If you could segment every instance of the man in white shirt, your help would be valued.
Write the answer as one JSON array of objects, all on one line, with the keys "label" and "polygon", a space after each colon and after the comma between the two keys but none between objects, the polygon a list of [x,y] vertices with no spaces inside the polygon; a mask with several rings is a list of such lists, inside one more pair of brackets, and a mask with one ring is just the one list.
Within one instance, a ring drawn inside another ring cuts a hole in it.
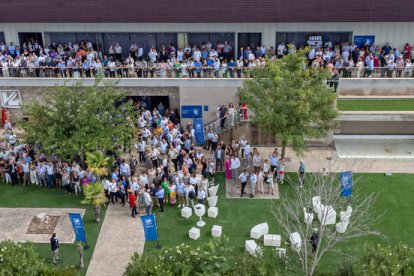
[{"label": "man in white shirt", "polygon": [[149,215],[151,214],[152,205],[152,201],[151,197],[149,193],[149,190],[145,190],[143,194],[144,194],[144,198],[146,206],[146,214]]},{"label": "man in white shirt", "polygon": [[255,173],[252,173],[250,176],[251,193],[251,196],[249,197],[253,198],[255,194],[255,190],[257,181],[257,177]]},{"label": "man in white shirt", "polygon": [[206,194],[204,190],[203,189],[199,189],[198,192],[198,196],[197,194],[199,204],[204,204],[206,196]]},{"label": "man in white shirt", "polygon": [[247,182],[247,181],[249,174],[248,174],[246,169],[244,169],[244,171],[238,176],[240,177],[238,177],[241,183],[241,196],[242,198],[244,194],[247,194],[244,192]]},{"label": "man in white shirt", "polygon": [[121,176],[124,176],[127,181],[128,183],[129,181],[130,174],[131,172],[129,164],[126,163],[124,159],[123,159],[121,164],[120,165],[120,172]]},{"label": "man in white shirt", "polygon": [[158,166],[158,161],[159,155],[160,153],[158,149],[154,147],[152,151],[151,156],[153,167],[155,170]]},{"label": "man in white shirt", "polygon": [[231,158],[231,163],[232,179],[235,180],[236,180],[238,175],[238,168],[240,167],[241,163],[238,157],[234,155]]},{"label": "man in white shirt", "polygon": [[186,183],[184,191],[185,191],[186,199],[186,206],[189,207],[191,203],[191,207],[194,207],[195,189],[190,183]]}]

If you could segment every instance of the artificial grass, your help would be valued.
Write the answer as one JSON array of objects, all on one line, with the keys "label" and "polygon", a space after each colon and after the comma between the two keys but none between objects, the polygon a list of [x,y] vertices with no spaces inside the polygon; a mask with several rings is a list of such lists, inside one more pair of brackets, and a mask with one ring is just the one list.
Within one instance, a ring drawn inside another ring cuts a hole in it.
[{"label": "artificial grass", "polygon": [[392,100],[385,99],[381,100],[338,100],[337,105],[338,109],[342,111],[414,111],[414,100],[410,99],[396,100]]},{"label": "artificial grass", "polygon": [[[79,265],[79,254],[77,248],[77,242],[70,244],[61,244],[59,257],[61,259],[55,267],[62,268],[69,266],[74,266],[78,275],[85,275],[94,250],[97,239],[99,235],[100,229],[106,213],[106,208],[101,208],[101,223],[95,223],[94,218],[94,212],[92,207],[80,203],[82,196],[77,196],[68,194],[61,190],[53,189],[51,190],[44,188],[29,186],[30,187],[14,186],[6,184],[0,184],[0,207],[17,208],[84,208],[85,212],[83,220],[85,228],[87,241],[90,249],[84,251],[84,259],[85,269],[78,269]],[[45,244],[35,243],[34,247],[39,253],[41,257],[45,259],[45,263],[54,266],[52,263],[52,255],[49,243]]]},{"label": "artificial grass", "polygon": [[[318,271],[324,274],[334,274],[343,260],[350,258],[354,260],[358,258],[362,251],[363,245],[367,242],[376,242],[397,244],[400,240],[414,248],[414,238],[412,234],[414,227],[414,220],[411,210],[414,200],[414,174],[394,174],[390,177],[386,177],[382,174],[364,174],[363,182],[354,187],[354,193],[379,193],[379,197],[373,209],[373,215],[379,215],[385,212],[378,225],[372,228],[382,233],[387,238],[371,237],[366,237],[352,240],[337,246],[347,255],[345,256],[334,253],[325,254]],[[223,235],[227,235],[235,246],[235,250],[243,252],[245,239],[249,239],[250,229],[255,225],[262,222],[269,222],[269,233],[282,233],[272,215],[272,206],[275,200],[251,199],[225,199],[224,174],[218,174],[216,180],[220,185],[218,202],[219,214],[217,218],[213,219],[205,216],[206,226],[201,228],[201,237],[196,241],[189,239],[188,234],[189,229],[195,226],[198,219],[194,214],[190,219],[185,219],[180,216],[180,209],[176,207],[167,207],[165,212],[161,213],[155,208],[159,233],[160,245],[165,246],[175,246],[182,243],[196,246],[207,241],[211,238],[211,227],[216,224],[223,226]],[[287,184],[279,185],[280,197],[293,197],[292,188]],[[145,253],[155,248],[156,242],[145,242]],[[296,174],[288,174],[292,179],[296,178]],[[282,247],[285,247],[283,239],[287,238],[282,236]]]}]

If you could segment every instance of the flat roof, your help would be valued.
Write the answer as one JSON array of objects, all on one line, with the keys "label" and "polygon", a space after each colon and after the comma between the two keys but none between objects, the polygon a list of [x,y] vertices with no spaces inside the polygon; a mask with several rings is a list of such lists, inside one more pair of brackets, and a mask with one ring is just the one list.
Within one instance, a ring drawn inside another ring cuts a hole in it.
[{"label": "flat roof", "polygon": [[356,0],[339,1],[335,0],[259,0],[255,1],[247,0],[210,0],[206,1],[184,0],[85,0],[57,0],[53,1],[45,0],[28,1],[24,0],[12,0],[3,11],[0,22],[5,23],[110,23],[148,23],[152,22],[163,23],[251,23],[278,22],[407,22],[414,21],[414,1],[398,0],[368,0],[364,1]]}]

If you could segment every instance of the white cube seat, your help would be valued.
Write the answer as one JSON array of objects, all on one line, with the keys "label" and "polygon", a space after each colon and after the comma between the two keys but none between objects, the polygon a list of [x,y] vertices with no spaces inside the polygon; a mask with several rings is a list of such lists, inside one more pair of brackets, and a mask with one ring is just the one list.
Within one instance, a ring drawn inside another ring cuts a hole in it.
[{"label": "white cube seat", "polygon": [[343,221],[349,221],[350,218],[353,210],[354,209],[350,206],[348,206],[346,211],[341,211],[340,214],[340,220]]},{"label": "white cube seat", "polygon": [[276,253],[277,253],[279,257],[284,257],[286,254],[286,249],[284,248],[276,248]]},{"label": "white cube seat", "polygon": [[185,207],[181,209],[181,216],[187,219],[191,217],[192,215],[192,208],[189,207]]},{"label": "white cube seat", "polygon": [[212,228],[212,236],[215,237],[220,237],[222,234],[222,226],[216,225],[215,224]]},{"label": "white cube seat", "polygon": [[336,212],[333,208],[332,206],[323,206],[320,213],[318,214],[318,218],[322,225],[332,225],[336,223]]},{"label": "white cube seat", "polygon": [[207,198],[208,203],[209,207],[216,207],[218,199],[218,196],[211,196]]},{"label": "white cube seat", "polygon": [[300,251],[302,243],[302,240],[299,233],[297,232],[295,232],[290,234],[290,241],[292,246],[296,251]]},{"label": "white cube seat", "polygon": [[269,233],[269,227],[267,223],[262,223],[253,227],[250,232],[250,237],[255,239],[259,239],[262,236]]},{"label": "white cube seat", "polygon": [[209,188],[208,189],[208,195],[211,196],[216,196],[219,188],[219,185],[215,185],[217,186],[213,186]]},{"label": "white cube seat", "polygon": [[349,220],[344,220],[346,221],[340,221],[340,222],[336,224],[336,232],[340,233],[341,234],[345,233],[347,229],[349,222]]},{"label": "white cube seat", "polygon": [[189,238],[195,240],[197,240],[200,236],[200,229],[194,227],[190,229],[189,232]]},{"label": "white cube seat", "polygon": [[216,218],[218,215],[218,208],[216,207],[209,207],[208,212],[208,217],[212,218]]},{"label": "white cube seat", "polygon": [[281,235],[267,234],[265,234],[264,237],[264,246],[272,246],[279,247],[281,243]]},{"label": "white cube seat", "polygon": [[262,250],[260,246],[258,246],[256,242],[253,240],[246,240],[245,243],[245,248],[248,253],[253,256],[261,255],[262,254]]},{"label": "white cube seat", "polygon": [[321,198],[318,196],[316,196],[312,198],[312,203],[313,211],[318,214],[320,213],[321,209]]},{"label": "white cube seat", "polygon": [[308,213],[306,209],[306,207],[302,208],[304,209],[304,220],[307,225],[308,225],[312,224],[314,218],[314,214],[312,213]]}]

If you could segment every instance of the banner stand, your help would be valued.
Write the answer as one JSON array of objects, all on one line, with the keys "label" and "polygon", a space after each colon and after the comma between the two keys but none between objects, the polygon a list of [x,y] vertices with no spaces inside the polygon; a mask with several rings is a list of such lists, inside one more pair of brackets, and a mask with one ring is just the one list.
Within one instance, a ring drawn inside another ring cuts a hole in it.
[{"label": "banner stand", "polygon": [[[157,230],[157,245],[154,247],[157,249],[161,249],[161,247],[159,239],[159,234]],[[155,215],[154,214],[154,219],[157,226],[157,219]]]},{"label": "banner stand", "polygon": [[157,223],[155,214],[149,214],[151,215],[147,215],[141,216],[141,220],[143,225],[145,237],[146,242],[147,241],[157,241],[157,245],[155,247],[156,249],[160,249],[161,247],[158,236]]}]

